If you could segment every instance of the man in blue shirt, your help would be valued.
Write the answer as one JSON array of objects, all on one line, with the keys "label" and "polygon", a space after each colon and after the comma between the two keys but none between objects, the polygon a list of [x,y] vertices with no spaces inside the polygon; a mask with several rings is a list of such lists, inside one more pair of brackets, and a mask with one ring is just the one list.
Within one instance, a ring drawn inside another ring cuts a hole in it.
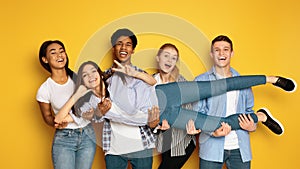
[{"label": "man in blue shirt", "polygon": [[[214,168],[215,169],[221,169],[224,163],[226,163],[228,169],[250,169],[250,162],[252,158],[249,134],[248,132],[256,130],[256,125],[252,119],[244,119],[248,121],[244,125],[247,130],[231,130],[231,127],[225,123],[217,130],[211,133],[202,132],[199,138],[200,152],[199,150],[200,162],[200,169]],[[199,102],[194,106],[195,110],[211,115],[225,117],[238,112],[242,112],[246,114],[253,113],[254,100],[252,90],[253,89],[249,88],[243,90],[231,91],[224,94],[203,100]],[[230,66],[230,61],[233,54],[233,50],[232,41],[226,36],[221,35],[212,40],[211,53],[211,58],[214,64],[212,68],[207,72],[196,77],[195,81],[215,80],[230,77],[239,76],[239,73]]]}]

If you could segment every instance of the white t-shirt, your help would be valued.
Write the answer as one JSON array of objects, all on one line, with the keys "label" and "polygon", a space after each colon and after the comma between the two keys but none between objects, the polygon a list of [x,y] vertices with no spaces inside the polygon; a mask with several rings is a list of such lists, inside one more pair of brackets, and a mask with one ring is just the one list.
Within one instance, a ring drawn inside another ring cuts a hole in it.
[{"label": "white t-shirt", "polygon": [[117,155],[140,151],[144,149],[141,139],[140,128],[136,126],[124,125],[126,124],[111,121],[110,124],[112,129],[111,138],[111,146],[109,150],[106,154],[110,154]]},{"label": "white t-shirt", "polygon": [[[240,92],[236,91],[229,91],[231,92],[227,92],[227,105],[226,116],[230,116],[229,115],[235,114],[237,108],[238,94]],[[229,150],[238,149],[239,147],[238,141],[238,137],[235,131],[233,129],[229,134],[225,136],[224,148],[225,150]]]},{"label": "white t-shirt", "polygon": [[[156,101],[157,104],[156,96],[155,99],[151,98],[149,86],[144,82],[135,78],[125,76],[127,84],[125,85],[120,77],[115,74],[108,79],[109,84],[108,89],[112,102],[117,105],[120,109],[125,110],[129,114],[136,114],[138,110],[145,112],[146,115],[149,107]],[[139,126],[133,126],[127,125],[123,123],[117,123],[110,120],[111,130],[111,142],[109,151],[106,152],[106,154],[111,154],[118,155],[140,151],[145,149],[143,145],[141,132]],[[154,142],[149,144],[149,148],[154,148],[155,146]]]},{"label": "white t-shirt", "polygon": [[[61,85],[61,84],[56,83],[50,76],[39,88],[36,96],[36,100],[40,102],[46,103],[50,103],[53,110],[56,115],[58,112],[69,99],[72,95],[73,94],[75,85],[72,79],[69,76],[66,83]],[[90,121],[86,120],[79,120],[82,122],[79,124],[73,123],[69,123],[66,128],[71,129],[81,128],[84,127],[90,123]],[[72,113],[72,110],[69,112]]]}]

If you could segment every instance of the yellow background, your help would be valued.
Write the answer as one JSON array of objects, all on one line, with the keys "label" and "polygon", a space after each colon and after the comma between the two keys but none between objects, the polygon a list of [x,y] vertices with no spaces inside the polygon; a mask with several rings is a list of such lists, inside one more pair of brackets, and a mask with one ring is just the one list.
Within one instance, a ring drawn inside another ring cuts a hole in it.
[{"label": "yellow background", "polygon": [[[61,39],[66,46],[70,61],[70,67],[76,69],[78,59],[89,39],[100,29],[106,25],[125,16],[146,12],[155,12],[177,16],[193,25],[203,33],[209,41],[219,34],[226,34],[233,40],[235,53],[232,64],[241,74],[256,74],[279,75],[290,77],[300,83],[299,70],[300,53],[299,47],[300,31],[300,2],[296,0],[276,1],[263,1],[259,0],[245,1],[234,0],[230,1],[215,1],[187,0],[183,1],[165,0],[156,0],[148,1],[140,0],[118,1],[104,1],[54,0],[50,1],[40,0],[17,1],[15,0],[7,1],[1,0],[0,17],[1,24],[0,31],[1,65],[1,100],[0,104],[1,114],[0,168],[18,169],[23,168],[29,169],[52,168],[51,159],[51,144],[54,130],[44,123],[35,99],[37,89],[48,76],[47,72],[43,70],[38,61],[38,51],[42,41],[50,39]],[[270,85],[253,88],[255,96],[255,109],[262,107],[268,107],[273,113],[285,125],[285,134],[279,137],[273,134],[261,124],[256,132],[251,134],[251,142],[253,153],[252,168],[285,168],[294,169],[298,168],[300,138],[298,134],[299,114],[298,106],[300,97],[299,90],[293,93],[287,93]],[[193,53],[182,43],[178,42],[182,61],[188,65],[189,73],[183,73],[190,80],[195,76],[205,71],[201,61],[193,59]],[[139,40],[140,44],[136,50],[140,51],[146,48],[157,48],[168,39],[140,35]],[[98,147],[93,166],[93,169],[104,168],[103,152]],[[198,149],[183,168],[198,168]],[[100,64],[104,68],[110,64],[106,61]],[[159,158],[155,157],[154,166],[158,166]],[[162,27],[171,23],[166,22],[156,26]],[[109,45],[106,41],[102,45]],[[177,26],[172,29],[181,29]],[[176,39],[171,41],[177,44]]]}]

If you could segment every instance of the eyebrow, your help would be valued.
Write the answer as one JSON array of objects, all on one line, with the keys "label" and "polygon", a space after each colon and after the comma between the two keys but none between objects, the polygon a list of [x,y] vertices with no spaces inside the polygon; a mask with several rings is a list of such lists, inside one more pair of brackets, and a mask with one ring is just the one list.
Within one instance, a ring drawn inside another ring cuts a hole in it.
[{"label": "eyebrow", "polygon": [[[54,48],[52,48],[48,51],[55,51],[57,49]],[[61,46],[58,50],[64,50]]]}]

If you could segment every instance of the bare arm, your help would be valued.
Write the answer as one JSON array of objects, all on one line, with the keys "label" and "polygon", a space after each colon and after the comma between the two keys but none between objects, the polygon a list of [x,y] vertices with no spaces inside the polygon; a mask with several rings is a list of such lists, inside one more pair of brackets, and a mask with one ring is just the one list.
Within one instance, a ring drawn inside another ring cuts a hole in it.
[{"label": "bare arm", "polygon": [[114,63],[119,67],[117,68],[113,68],[113,71],[120,72],[125,74],[129,76],[131,76],[144,81],[146,83],[152,86],[156,84],[157,83],[153,76],[150,75],[144,72],[140,72],[135,70],[134,68],[129,65],[125,65],[125,66],[119,63],[118,61],[114,60]]},{"label": "bare arm", "polygon": [[59,111],[56,115],[54,121],[56,123],[61,123],[66,117],[69,113],[72,107],[76,102],[77,101],[75,97],[74,98],[74,94],[65,104]]},{"label": "bare arm", "polygon": [[83,96],[88,92],[91,90],[87,90],[87,88],[85,86],[81,85],[75,93],[75,94],[71,96],[71,97],[59,111],[56,115],[54,121],[56,123],[61,123],[66,117],[70,111],[71,109],[78,100],[79,98]]},{"label": "bare arm", "polygon": [[54,116],[51,110],[52,110],[51,107],[50,103],[48,103],[38,102],[42,115],[43,118],[46,124],[52,127],[54,127],[55,122],[54,121]]}]

